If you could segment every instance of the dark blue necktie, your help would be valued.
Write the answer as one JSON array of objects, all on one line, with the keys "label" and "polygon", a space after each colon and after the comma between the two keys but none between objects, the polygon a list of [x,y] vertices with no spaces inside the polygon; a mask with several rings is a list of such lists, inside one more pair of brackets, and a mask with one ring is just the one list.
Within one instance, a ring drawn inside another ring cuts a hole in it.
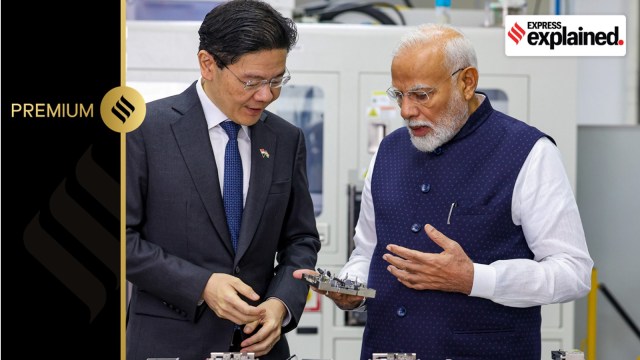
[{"label": "dark blue necktie", "polygon": [[238,242],[243,209],[243,172],[241,159],[238,146],[237,138],[240,125],[231,121],[225,121],[220,124],[228,135],[229,139],[225,151],[225,155],[223,193],[223,198],[227,221],[232,240],[234,251],[236,251]]}]

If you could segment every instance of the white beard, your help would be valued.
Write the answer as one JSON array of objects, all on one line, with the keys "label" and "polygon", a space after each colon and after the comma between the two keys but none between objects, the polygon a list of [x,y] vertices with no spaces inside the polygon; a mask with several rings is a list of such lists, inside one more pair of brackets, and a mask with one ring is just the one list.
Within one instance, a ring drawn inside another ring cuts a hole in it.
[{"label": "white beard", "polygon": [[[412,144],[419,150],[425,152],[432,152],[437,148],[449,141],[456,135],[468,117],[468,106],[461,94],[462,93],[455,91],[447,106],[437,123],[437,125],[428,120],[407,120],[406,125],[409,131]],[[413,126],[426,126],[432,129],[432,133],[424,136],[414,136],[410,128]]]}]

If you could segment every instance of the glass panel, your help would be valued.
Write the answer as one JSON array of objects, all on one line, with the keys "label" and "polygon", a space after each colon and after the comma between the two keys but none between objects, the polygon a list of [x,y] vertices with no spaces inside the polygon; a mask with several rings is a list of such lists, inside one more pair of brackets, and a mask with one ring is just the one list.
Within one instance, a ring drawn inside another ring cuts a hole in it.
[{"label": "glass panel", "polygon": [[316,86],[308,85],[288,85],[283,87],[279,99],[272,104],[275,113],[302,129],[305,138],[307,153],[307,171],[309,182],[309,187],[314,205],[315,217],[319,216],[322,212],[323,174],[323,137],[324,115],[324,93],[322,89]]},{"label": "glass panel", "polygon": [[218,5],[225,1],[205,0],[127,0],[127,19],[132,20],[164,20],[191,21],[202,21],[208,12]]}]

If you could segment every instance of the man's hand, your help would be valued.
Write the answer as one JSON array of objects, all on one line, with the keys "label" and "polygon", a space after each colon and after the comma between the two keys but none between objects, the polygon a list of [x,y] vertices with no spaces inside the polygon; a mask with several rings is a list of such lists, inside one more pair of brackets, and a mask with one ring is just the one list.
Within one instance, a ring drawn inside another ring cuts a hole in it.
[{"label": "man's hand", "polygon": [[241,342],[241,352],[253,352],[258,357],[267,354],[280,339],[281,333],[282,323],[287,312],[285,305],[279,299],[271,298],[259,305],[257,308],[263,310],[265,315],[260,319],[246,324],[243,330],[245,334],[251,334],[256,328],[261,327],[254,335]]},{"label": "man's hand", "polygon": [[238,293],[249,299],[256,301],[260,299],[259,295],[253,291],[251,287],[242,282],[239,278],[227,274],[215,273],[209,278],[202,296],[207,304],[215,313],[218,317],[229,320],[238,325],[258,321],[264,317],[266,310],[263,308],[251,306],[241,299]]},{"label": "man's hand", "polygon": [[[347,294],[336,292],[331,292],[317,289],[316,287],[310,286],[313,291],[321,295],[325,295],[332,300],[340,309],[345,310],[351,310],[357,308],[361,304],[364,297],[360,296]],[[294,270],[293,276],[297,279],[302,279],[303,274],[318,275],[320,274],[314,270],[304,269]]]},{"label": "man's hand", "polygon": [[422,252],[391,244],[387,246],[387,250],[396,255],[388,254],[382,256],[390,264],[387,268],[401,283],[410,288],[418,290],[437,290],[451,292],[459,292],[469,295],[472,289],[474,272],[473,263],[458,243],[447,237],[428,223],[424,228],[427,235],[444,250],[440,254]]}]

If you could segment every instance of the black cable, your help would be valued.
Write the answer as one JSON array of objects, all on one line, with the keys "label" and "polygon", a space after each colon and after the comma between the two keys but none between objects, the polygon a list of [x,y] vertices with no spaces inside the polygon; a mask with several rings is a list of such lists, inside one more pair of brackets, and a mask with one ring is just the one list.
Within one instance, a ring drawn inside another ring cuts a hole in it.
[{"label": "black cable", "polygon": [[390,8],[395,11],[395,12],[398,16],[399,20],[400,18],[401,25],[407,25],[406,21],[403,15],[396,5],[391,3],[385,2],[373,2],[372,5],[377,6]]},{"label": "black cable", "polygon": [[407,7],[411,8],[415,7],[414,6],[410,0],[404,0],[404,4],[405,3]]},{"label": "black cable", "polygon": [[599,288],[605,296],[611,303],[621,316],[630,328],[635,332],[636,336],[640,339],[640,331],[638,328],[622,307],[608,290],[604,284],[600,283]]},{"label": "black cable", "polygon": [[319,13],[319,21],[331,21],[338,15],[348,12],[358,12],[369,16],[376,20],[382,24],[393,25],[398,25],[389,16],[380,10],[375,8],[370,4],[342,3],[332,8],[324,10]]}]

